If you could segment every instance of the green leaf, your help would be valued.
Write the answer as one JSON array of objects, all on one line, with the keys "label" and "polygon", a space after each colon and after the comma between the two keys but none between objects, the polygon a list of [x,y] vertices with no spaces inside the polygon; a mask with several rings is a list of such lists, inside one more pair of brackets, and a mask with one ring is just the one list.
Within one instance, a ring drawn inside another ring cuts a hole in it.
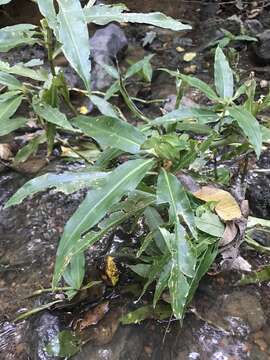
[{"label": "green leaf", "polygon": [[253,147],[258,158],[260,156],[262,148],[262,135],[259,123],[255,117],[248,111],[244,108],[240,106],[233,106],[228,109],[230,115],[238,124],[241,129],[248,139],[250,143]]},{"label": "green leaf", "polygon": [[79,253],[72,257],[72,258],[63,275],[65,282],[71,287],[75,290],[79,290],[80,289],[83,282],[84,277],[85,273],[85,258],[84,253]]},{"label": "green leaf", "polygon": [[163,238],[162,234],[160,232],[159,228],[163,226],[164,222],[158,211],[153,207],[149,207],[145,210],[144,215],[146,223],[150,230],[153,234],[154,239],[157,246],[162,253],[164,253],[166,249],[166,245]]},{"label": "green leaf", "polygon": [[214,65],[215,72],[215,85],[217,93],[224,99],[227,98],[231,98],[233,97],[234,89],[234,84],[233,73],[227,60],[223,52],[220,47],[217,47],[215,54],[215,67]]},{"label": "green leaf", "polygon": [[[0,122],[0,136],[2,136],[6,135],[15,130],[25,125],[28,120],[28,119],[21,117],[16,118],[10,119],[11,118],[2,119]],[[0,106],[1,108],[1,104]]]},{"label": "green leaf", "polygon": [[15,97],[8,99],[4,102],[1,103],[0,110],[0,126],[2,121],[6,121],[8,119],[16,112],[22,101],[23,97],[24,96],[15,96]]},{"label": "green leaf", "polygon": [[269,227],[270,229],[270,220],[258,218],[256,217],[249,216],[248,219],[247,227],[250,228],[258,226],[267,227]]},{"label": "green leaf", "polygon": [[172,263],[172,267],[170,276],[168,284],[171,298],[171,304],[174,315],[176,318],[182,320],[184,313],[186,304],[186,300],[189,292],[189,285],[187,281],[185,276],[183,275],[178,266],[176,259],[174,259]]},{"label": "green leaf", "polygon": [[121,317],[121,323],[124,325],[137,324],[144,320],[149,319],[153,319],[163,320],[169,318],[171,314],[171,310],[169,306],[168,305],[160,304],[155,309],[150,305],[146,305],[139,308]]},{"label": "green leaf", "polygon": [[153,57],[155,55],[148,55],[141,60],[130,66],[126,73],[124,78],[126,79],[136,74],[142,70],[145,77],[148,82],[151,82],[152,78],[152,69],[150,61]]},{"label": "green leaf", "polygon": [[114,21],[122,23],[128,23],[126,22],[137,23],[142,23],[151,25],[176,31],[186,30],[191,29],[191,25],[186,25],[163,14],[158,12],[145,14],[143,13],[133,13],[123,12],[127,9],[123,6],[117,6],[117,7],[109,5],[96,5],[89,8],[84,8],[85,15],[88,22],[92,22],[99,25],[104,25]]},{"label": "green leaf", "polygon": [[47,344],[45,349],[49,356],[58,357],[64,358],[67,359],[73,356],[79,352],[81,347],[81,342],[80,338],[76,334],[69,330],[64,330],[60,332],[53,338],[49,340],[51,341]]},{"label": "green leaf", "polygon": [[168,285],[168,282],[170,277],[172,266],[172,265],[171,261],[167,263],[162,270],[157,281],[155,291],[153,300],[153,304],[154,308],[155,308],[158,301],[163,292]]},{"label": "green leaf", "polygon": [[128,269],[129,268],[134,272],[141,277],[146,278],[148,277],[149,271],[151,267],[151,264],[145,264],[141,263],[141,264],[132,265],[128,265]]},{"label": "green leaf", "polygon": [[118,118],[118,115],[113,106],[108,102],[104,99],[100,97],[93,95],[91,95],[90,99],[93,103],[99,110],[101,113],[102,114],[109,117]]},{"label": "green leaf", "polygon": [[[15,77],[10,74],[0,71],[0,84],[7,86],[9,89],[10,90],[21,90],[23,87],[20,81],[18,81]],[[0,67],[1,69],[1,65]]]},{"label": "green leaf", "polygon": [[37,39],[36,39],[32,37],[36,34],[35,33],[36,26],[35,26],[31,24],[17,24],[19,25],[8,26],[1,29],[0,30],[0,52],[7,52],[11,49],[21,45],[32,45],[37,42]]},{"label": "green leaf", "polygon": [[65,172],[61,174],[54,174],[48,173],[30,180],[19,189],[8,201],[5,206],[6,208],[15,205],[20,204],[26,197],[31,196],[41,191],[44,191],[51,188],[55,188],[56,191],[66,193],[64,194],[69,194],[79,190],[85,188],[92,186],[97,186],[100,180],[107,176],[107,173],[102,172],[86,171],[78,171],[76,172]]},{"label": "green leaf", "polygon": [[12,66],[10,66],[8,62],[0,61],[0,71],[7,73],[18,75],[24,77],[30,78],[37,81],[43,81],[43,82],[48,80],[48,71],[47,71],[43,68],[42,68],[35,70],[30,68],[26,66],[27,64],[22,63],[18,63]]},{"label": "green leaf", "polygon": [[36,136],[35,138],[28,142],[28,144],[26,145],[18,151],[14,159],[14,162],[17,163],[23,162],[27,160],[32,154],[36,153],[40,144],[46,142],[46,136],[47,135],[43,134],[39,136]]},{"label": "green leaf", "polygon": [[114,170],[107,179],[105,178],[104,183],[100,188],[89,191],[85,199],[69,220],[66,225],[57,251],[57,255],[53,280],[53,286],[56,286],[76,250],[79,251],[77,246],[80,239],[83,234],[97,224],[105,215],[109,208],[120,200],[124,194],[135,189],[148,171],[154,166],[154,160],[133,160],[125,163]]},{"label": "green leaf", "polygon": [[93,117],[79,116],[73,119],[73,124],[75,125],[87,135],[93,138],[103,146],[109,146],[131,153],[135,153],[139,152],[141,146],[146,139],[144,134],[139,130],[135,127],[119,119],[105,116]]},{"label": "green leaf", "polygon": [[75,131],[75,130],[70,123],[67,118],[65,114],[60,112],[60,110],[49,105],[44,102],[39,101],[35,98],[32,103],[33,108],[36,114],[48,122],[56,125],[60,127],[68,130]]},{"label": "green leaf", "polygon": [[198,89],[207,96],[210,100],[217,101],[219,100],[219,98],[211,87],[206,83],[194,77],[181,74],[180,76],[182,80],[188,84],[189,85]]},{"label": "green leaf", "polygon": [[39,9],[41,13],[46,19],[50,28],[53,29],[57,37],[58,33],[58,26],[57,17],[54,5],[54,0],[37,0],[37,2]]},{"label": "green leaf", "polygon": [[169,203],[170,207],[170,217],[173,222],[177,220],[179,215],[181,216],[189,228],[193,236],[197,239],[197,233],[195,227],[195,220],[187,194],[183,186],[177,178],[172,174],[167,172],[166,170],[162,169],[162,171],[158,178],[157,189],[157,202],[160,204],[165,203]]},{"label": "green leaf", "polygon": [[90,55],[90,45],[87,25],[84,13],[79,0],[57,0],[59,7],[59,12],[57,16],[59,27],[59,40],[62,44],[62,49],[65,56],[71,65],[82,79],[88,92],[91,93],[90,84],[90,76],[91,64],[89,59]]},{"label": "green leaf", "polygon": [[155,119],[156,120],[151,121],[151,124],[156,125],[166,125],[173,124],[177,122],[194,118],[191,109],[181,108],[168,113],[162,116]]},{"label": "green leaf", "polygon": [[209,135],[211,134],[213,130],[208,126],[203,124],[199,124],[194,122],[187,123],[187,122],[185,123],[181,123],[177,125],[177,129],[185,133],[188,132],[200,135]]},{"label": "green leaf", "polygon": [[261,125],[260,127],[261,129],[262,137],[262,141],[266,143],[269,143],[270,141],[270,128],[268,128],[264,126]]},{"label": "green leaf", "polygon": [[201,279],[206,274],[210,267],[213,263],[218,253],[218,247],[215,245],[210,245],[212,246],[208,246],[207,250],[202,255],[196,268],[195,274],[190,284],[190,287],[187,299],[186,300],[186,306],[190,303],[197,289]]},{"label": "green leaf", "polygon": [[248,274],[243,274],[241,279],[238,281],[236,285],[242,285],[255,284],[259,284],[267,281],[268,283],[270,280],[270,265],[266,265],[268,266],[265,266],[259,270]]},{"label": "green leaf", "polygon": [[221,222],[218,216],[209,211],[205,211],[200,217],[196,217],[195,220],[196,225],[198,229],[210,235],[217,237],[222,238],[223,235],[225,230],[224,224]]}]

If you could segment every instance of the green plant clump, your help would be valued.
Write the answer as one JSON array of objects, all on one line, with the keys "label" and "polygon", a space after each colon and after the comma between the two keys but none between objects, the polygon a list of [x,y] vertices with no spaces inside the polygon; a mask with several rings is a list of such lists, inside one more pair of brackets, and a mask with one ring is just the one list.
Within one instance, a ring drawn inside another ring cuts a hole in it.
[{"label": "green plant clump", "polygon": [[[269,130],[261,125],[255,117],[270,104],[270,95],[256,102],[255,97],[256,82],[252,79],[236,89],[233,73],[221,48],[217,47],[215,54],[214,79],[215,88],[194,77],[184,75],[179,72],[163,69],[176,79],[177,102],[175,110],[152,120],[138,108],[135,101],[129,96],[125,86],[126,79],[141,72],[147,82],[152,80],[151,55],[131,66],[125,75],[121,75],[115,68],[107,67],[107,71],[115,78],[115,82],[103,97],[91,92],[89,36],[87,22],[103,25],[112,21],[125,22],[140,22],[163,27],[178,31],[190,27],[158,13],[144,14],[129,13],[124,5],[94,5],[92,0],[83,9],[79,0],[57,0],[60,12],[56,13],[53,0],[37,0],[40,11],[45,17],[41,22],[41,28],[26,24],[0,29],[0,51],[7,51],[19,45],[42,44],[47,49],[50,72],[41,68],[36,69],[37,59],[27,64],[20,63],[12,66],[0,61],[0,83],[7,90],[0,95],[0,135],[6,134],[24,125],[28,119],[12,117],[23,101],[27,101],[32,108],[37,120],[44,132],[29,143],[28,149],[20,150],[15,160],[20,161],[36,150],[40,143],[48,142],[48,155],[53,149],[57,132],[62,129],[75,134],[83,134],[95,140],[102,150],[96,161],[85,169],[61,174],[47,174],[29,181],[10,198],[5,207],[19,204],[28,196],[52,187],[69,194],[81,188],[90,188],[85,199],[67,222],[58,247],[52,285],[55,290],[62,278],[72,290],[68,296],[73,297],[83,285],[85,270],[84,252],[107,233],[126,221],[137,223],[138,218],[144,218],[146,234],[130,268],[146,280],[142,296],[151,284],[155,284],[153,303],[154,308],[165,291],[169,291],[172,312],[177,319],[182,319],[201,279],[212,265],[218,253],[218,244],[223,235],[227,220],[215,214],[215,204],[200,200],[192,189],[185,186],[181,175],[191,176],[198,182],[220,182],[223,178],[221,169],[215,167],[203,174],[206,164],[212,163],[219,156],[226,160],[239,156],[247,156],[253,152],[259,157]],[[63,101],[72,109],[67,85],[64,76],[54,65],[54,56],[61,51],[82,79],[85,86],[84,92],[98,108],[101,114],[95,117],[79,115],[70,119],[58,108]],[[209,99],[208,106],[185,109],[180,106],[181,98],[188,87],[196,87]],[[121,95],[129,109],[138,121],[138,126],[131,125],[117,108],[107,101],[117,93]],[[20,77],[35,80],[35,85],[22,81]]]}]

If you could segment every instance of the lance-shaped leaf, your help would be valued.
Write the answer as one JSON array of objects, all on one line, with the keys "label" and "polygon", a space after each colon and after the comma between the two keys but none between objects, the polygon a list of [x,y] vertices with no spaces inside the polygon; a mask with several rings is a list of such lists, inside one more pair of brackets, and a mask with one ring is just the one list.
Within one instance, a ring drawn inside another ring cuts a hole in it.
[{"label": "lance-shaped leaf", "polygon": [[172,174],[167,172],[166,170],[162,169],[162,171],[158,178],[157,191],[157,202],[160,204],[165,203],[169,203],[170,207],[170,218],[174,223],[178,218],[179,214],[183,219],[189,228],[192,234],[196,239],[197,233],[195,227],[195,221],[194,217],[187,194],[183,186],[176,177]]},{"label": "lance-shaped leaf", "polygon": [[69,122],[65,114],[61,113],[58,109],[59,108],[54,108],[51,106],[43,102],[39,101],[35,99],[32,104],[34,109],[35,113],[48,122],[56,125],[68,130],[74,131],[75,130]]},{"label": "lance-shaped leaf", "polygon": [[1,102],[0,111],[0,125],[1,123],[1,122],[6,120],[10,118],[17,110],[21,103],[23,98],[23,96],[15,96],[15,97],[8,99],[4,102]]},{"label": "lance-shaped leaf", "polygon": [[92,186],[96,186],[99,184],[99,180],[104,178],[108,174],[104,172],[84,171],[79,171],[77,172],[66,172],[59,174],[48,173],[30,180],[21,187],[8,201],[5,206],[6,208],[10,206],[20,204],[26,197],[31,196],[41,191],[44,191],[50,188],[55,188],[56,191],[62,192],[66,194],[69,194],[79,190],[79,189],[86,188]]},{"label": "lance-shaped leaf", "polygon": [[84,10],[86,16],[87,22],[92,22],[99,25],[104,25],[114,21],[122,23],[128,23],[126,22],[137,23],[141,23],[148,24],[159,27],[164,28],[170,29],[176,31],[186,30],[191,29],[191,26],[184,24],[179,21],[175,20],[170,17],[158,12],[145,14],[143,13],[133,13],[123,12],[127,9],[123,6],[117,6],[117,7],[109,5],[97,5],[89,8],[85,7]]},{"label": "lance-shaped leaf", "polygon": [[35,26],[31,24],[17,24],[19,25],[8,26],[1,29],[0,30],[0,52],[6,52],[13,48],[18,46],[21,45],[26,45],[24,44],[33,45],[38,40],[32,37],[36,34],[35,33],[36,26]]},{"label": "lance-shaped leaf", "polygon": [[102,98],[98,96],[92,95],[90,98],[90,99],[97,108],[99,109],[100,113],[106,116],[111,117],[118,118],[118,115],[114,108],[109,102]]},{"label": "lance-shaped leaf", "polygon": [[15,78],[15,77],[10,74],[0,71],[0,84],[7,86],[10,90],[20,90],[22,89],[22,85],[20,81]]},{"label": "lance-shaped leaf", "polygon": [[[15,130],[25,125],[28,120],[27,118],[20,117],[11,119],[10,118],[2,119],[0,122],[0,136],[2,136],[6,135]],[[1,108],[1,103],[0,106]]]},{"label": "lance-shaped leaf", "polygon": [[53,286],[56,286],[71,259],[74,252],[78,251],[78,243],[82,235],[98,223],[105,215],[109,208],[119,201],[126,192],[134,190],[146,174],[154,165],[154,161],[150,159],[151,160],[135,160],[127,162],[115,169],[110,175],[110,176],[104,179],[104,183],[100,188],[89,191],[85,199],[67,223],[58,248],[54,274],[53,281]]},{"label": "lance-shaped leaf", "polygon": [[215,72],[215,85],[217,93],[223,98],[231,98],[233,97],[234,89],[234,84],[233,73],[227,60],[221,48],[217,47],[215,54],[215,67],[214,65]]},{"label": "lance-shaped leaf", "polygon": [[0,61],[0,71],[11,74],[19,75],[20,76],[30,78],[34,80],[41,81],[46,81],[48,78],[48,72],[44,69],[32,69],[27,66],[27,64],[21,63],[16,64],[12,66],[10,66],[8,62]]},{"label": "lance-shaped leaf", "polygon": [[194,77],[181,74],[181,79],[189,85],[196,88],[206,95],[210,100],[217,101],[219,100],[219,98],[212,88],[206,83],[203,81]]},{"label": "lance-shaped leaf", "polygon": [[[82,284],[84,278],[85,272],[85,257],[83,252],[76,254],[71,260],[71,261],[69,265],[66,269],[64,275],[64,279],[67,284],[75,290],[79,290]],[[73,291],[72,294],[73,296],[77,293]]]},{"label": "lance-shaped leaf", "polygon": [[89,59],[90,55],[90,47],[88,29],[84,13],[79,0],[58,0],[59,10],[57,17],[59,25],[59,40],[62,44],[62,49],[65,56],[71,65],[82,79],[86,88],[90,92],[90,76],[91,64]]},{"label": "lance-shaped leaf", "polygon": [[41,13],[46,19],[50,28],[53,29],[56,35],[57,38],[58,36],[58,25],[56,13],[54,5],[54,0],[37,0],[37,2],[39,9]]},{"label": "lance-shaped leaf", "polygon": [[144,134],[139,130],[135,127],[119,119],[105,116],[91,117],[83,116],[79,116],[73,119],[73,124],[75,125],[87,135],[93,138],[103,146],[109,146],[131,153],[136,153],[140,150],[140,146],[145,142],[146,138]]},{"label": "lance-shaped leaf", "polygon": [[172,263],[170,260],[164,267],[160,273],[159,277],[156,283],[156,286],[153,301],[153,306],[155,307],[162,293],[168,285],[168,283],[170,276],[172,267]]},{"label": "lance-shaped leaf", "polygon": [[258,158],[260,156],[262,148],[262,135],[259,123],[255,117],[248,111],[243,107],[239,106],[234,106],[230,108],[229,109],[229,113],[232,118],[236,121],[243,132],[248,139],[250,143],[253,147]]}]

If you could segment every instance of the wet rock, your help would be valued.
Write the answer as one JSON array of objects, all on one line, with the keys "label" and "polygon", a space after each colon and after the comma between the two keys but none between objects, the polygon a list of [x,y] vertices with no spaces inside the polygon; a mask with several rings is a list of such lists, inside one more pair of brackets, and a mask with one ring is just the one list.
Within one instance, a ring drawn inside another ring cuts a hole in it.
[{"label": "wet rock", "polygon": [[267,30],[259,34],[257,34],[258,42],[256,42],[252,43],[251,48],[252,54],[252,58],[256,64],[261,65],[266,65],[270,64],[270,30]]},{"label": "wet rock", "polygon": [[36,360],[49,360],[56,359],[56,357],[48,355],[46,351],[46,346],[56,337],[60,330],[59,325],[59,319],[55,316],[48,312],[44,312],[44,313],[34,320],[30,327],[29,332],[29,350],[31,359]]},{"label": "wet rock", "polygon": [[249,19],[244,22],[244,25],[247,31],[250,35],[254,36],[258,34],[263,32],[263,26],[259,20],[255,19]]},{"label": "wet rock", "polygon": [[96,31],[95,35],[90,39],[91,53],[91,58],[93,59],[92,82],[92,88],[95,90],[102,90],[110,85],[112,81],[112,79],[104,69],[102,65],[105,64],[109,65],[113,65],[113,60],[120,57],[128,47],[128,42],[126,37],[122,29],[118,25],[114,24],[110,24],[102,29]]},{"label": "wet rock", "polygon": [[249,293],[246,291],[236,291],[230,294],[221,295],[217,297],[214,305],[206,311],[205,315],[206,319],[210,321],[214,324],[223,329],[237,335],[243,336],[248,333],[260,330],[264,326],[266,321],[264,312],[257,296]]}]

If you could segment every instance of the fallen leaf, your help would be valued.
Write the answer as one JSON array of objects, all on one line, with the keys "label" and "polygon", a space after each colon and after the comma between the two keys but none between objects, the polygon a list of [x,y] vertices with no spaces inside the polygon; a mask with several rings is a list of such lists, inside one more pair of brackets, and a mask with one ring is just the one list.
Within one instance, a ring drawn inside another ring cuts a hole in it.
[{"label": "fallen leaf", "polygon": [[88,327],[92,325],[96,325],[105,315],[109,310],[109,302],[104,302],[91,309],[87,312],[84,315],[83,319],[79,319],[76,323],[75,325],[75,329],[77,329],[81,331]]},{"label": "fallen leaf", "polygon": [[235,223],[233,222],[228,222],[226,225],[225,231],[223,235],[223,237],[219,243],[220,246],[225,246],[232,242],[235,238],[238,232],[238,229]]},{"label": "fallen leaf", "polygon": [[106,260],[106,265],[105,272],[107,276],[110,280],[113,286],[115,286],[117,283],[119,279],[119,275],[117,267],[113,258],[114,257],[108,256]]},{"label": "fallen leaf", "polygon": [[193,60],[197,55],[197,53],[193,52],[187,52],[189,53],[185,53],[183,57],[183,60],[187,62],[189,62]]},{"label": "fallen leaf", "polygon": [[232,195],[228,192],[214,187],[208,186],[204,186],[198,191],[192,194],[197,198],[207,202],[218,202],[215,206],[215,210],[219,217],[224,221],[229,221],[242,218],[242,216],[240,208],[238,204]]},{"label": "fallen leaf", "polygon": [[11,149],[9,144],[0,144],[0,159],[5,160],[10,160],[13,156]]}]

